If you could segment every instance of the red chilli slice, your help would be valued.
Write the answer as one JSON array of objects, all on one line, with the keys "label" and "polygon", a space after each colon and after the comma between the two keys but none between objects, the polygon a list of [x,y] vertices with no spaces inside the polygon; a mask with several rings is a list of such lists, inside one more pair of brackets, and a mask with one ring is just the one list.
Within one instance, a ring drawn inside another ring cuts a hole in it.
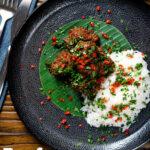
[{"label": "red chilli slice", "polygon": [[90,25],[92,28],[94,26],[94,22],[91,22]]},{"label": "red chilli slice", "polygon": [[66,111],[65,113],[64,111],[64,115],[70,115],[72,113],[70,111]]},{"label": "red chilli slice", "polygon": [[97,11],[100,11],[100,8],[102,7],[98,6],[96,8]]},{"label": "red chilli slice", "polygon": [[61,123],[64,124],[68,121],[66,119],[62,119]]},{"label": "red chilli slice", "polygon": [[30,67],[31,69],[35,68],[35,65],[31,65]]},{"label": "red chilli slice", "polygon": [[131,132],[128,130],[129,129],[125,130],[125,134],[127,135]]}]

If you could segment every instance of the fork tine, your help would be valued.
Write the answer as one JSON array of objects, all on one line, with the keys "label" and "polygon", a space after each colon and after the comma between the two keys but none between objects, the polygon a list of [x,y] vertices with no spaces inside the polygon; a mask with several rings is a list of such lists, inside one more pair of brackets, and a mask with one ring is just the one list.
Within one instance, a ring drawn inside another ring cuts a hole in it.
[{"label": "fork tine", "polygon": [[13,9],[15,9],[16,10],[18,6],[18,0],[13,0],[14,2],[13,3],[13,7],[12,5]]},{"label": "fork tine", "polygon": [[5,0],[5,5],[8,6],[9,6],[9,0]]},{"label": "fork tine", "polygon": [[11,7],[12,9],[13,5],[13,0],[9,0],[9,7]]},{"label": "fork tine", "polygon": [[4,5],[5,4],[5,0],[0,0],[0,4]]},{"label": "fork tine", "polygon": [[3,0],[0,0],[0,4],[3,4]]}]

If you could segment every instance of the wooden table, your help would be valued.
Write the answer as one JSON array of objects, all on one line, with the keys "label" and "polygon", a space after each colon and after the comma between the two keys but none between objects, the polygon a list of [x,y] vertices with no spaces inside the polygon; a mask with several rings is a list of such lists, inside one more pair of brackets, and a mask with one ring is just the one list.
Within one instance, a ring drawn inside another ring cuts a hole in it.
[{"label": "wooden table", "polygon": [[[14,107],[10,96],[9,92],[8,90],[7,94],[2,111],[0,114],[0,150],[3,150],[3,148],[12,148],[15,150],[35,150],[40,147],[44,148],[42,149],[45,150],[53,150],[53,149],[44,145],[33,136],[24,125],[17,114]],[[141,148],[138,150],[150,150],[150,142],[146,144]],[[37,6],[38,6],[45,0],[39,0],[37,4]],[[149,3],[150,5],[150,2]]]}]

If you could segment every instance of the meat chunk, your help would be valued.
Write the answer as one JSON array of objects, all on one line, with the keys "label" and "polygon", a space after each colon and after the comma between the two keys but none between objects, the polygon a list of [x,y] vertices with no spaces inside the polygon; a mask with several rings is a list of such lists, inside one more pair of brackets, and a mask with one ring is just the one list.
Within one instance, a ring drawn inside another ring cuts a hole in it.
[{"label": "meat chunk", "polygon": [[97,74],[106,75],[111,72],[112,72],[112,68],[114,68],[114,64],[112,60],[108,57],[107,56],[104,52],[102,47],[97,47],[95,43],[88,41],[89,42],[82,41],[77,44],[78,45],[83,48],[79,51],[83,51],[82,53],[86,52],[85,56],[83,53],[80,57],[76,63],[77,65],[76,67],[78,72],[81,73],[85,74],[90,75],[94,72],[93,71]]},{"label": "meat chunk", "polygon": [[61,75],[61,76],[64,75],[68,74],[71,70],[73,66],[72,54],[68,52],[63,51],[59,53],[57,57],[52,63],[50,69],[51,74],[56,75],[56,76]]},{"label": "meat chunk", "polygon": [[85,28],[81,27],[75,27],[74,29],[70,29],[68,37],[65,38],[64,41],[67,45],[67,46],[69,49],[73,47],[73,45],[77,43],[77,42],[81,40],[84,41],[90,41],[97,42],[99,40],[99,36],[95,34],[94,34],[93,30],[86,30]]},{"label": "meat chunk", "polygon": [[86,30],[85,28],[81,27],[75,27],[72,29],[70,29],[68,37],[67,36],[64,40],[64,44],[65,42],[67,47],[67,52],[65,51],[60,52],[57,57],[52,63],[50,69],[51,74],[55,75],[56,76],[60,76],[62,81],[64,81],[70,84],[71,88],[80,93],[86,95],[89,99],[93,100],[97,93],[100,88],[101,84],[104,80],[106,76],[113,72],[115,65],[111,58],[106,55],[104,51],[102,46],[99,46],[97,42],[99,39],[98,35],[94,34],[93,30]]}]

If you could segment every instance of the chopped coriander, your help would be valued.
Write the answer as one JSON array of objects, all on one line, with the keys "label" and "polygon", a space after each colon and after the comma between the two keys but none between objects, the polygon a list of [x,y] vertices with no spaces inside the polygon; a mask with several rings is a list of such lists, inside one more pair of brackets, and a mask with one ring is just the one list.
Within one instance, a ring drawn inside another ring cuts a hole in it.
[{"label": "chopped coriander", "polygon": [[78,12],[73,12],[74,15],[78,14],[76,13]]},{"label": "chopped coriander", "polygon": [[102,18],[102,15],[98,15],[99,18]]},{"label": "chopped coriander", "polygon": [[88,138],[91,139],[92,137],[92,135],[90,134],[88,134]]},{"label": "chopped coriander", "polygon": [[122,19],[121,18],[120,23],[123,23],[125,21]]},{"label": "chopped coriander", "polygon": [[98,138],[97,141],[99,143],[101,143],[102,142],[100,138]]},{"label": "chopped coriander", "polygon": [[137,63],[135,67],[135,69],[140,70],[143,66],[143,64],[141,63]]},{"label": "chopped coriander", "polygon": [[126,32],[130,32],[129,28],[127,26],[125,29]]},{"label": "chopped coriander", "polygon": [[77,146],[81,146],[83,143],[82,142],[78,142],[77,145]]},{"label": "chopped coriander", "polygon": [[89,16],[89,19],[92,20],[95,18],[93,16]]}]

